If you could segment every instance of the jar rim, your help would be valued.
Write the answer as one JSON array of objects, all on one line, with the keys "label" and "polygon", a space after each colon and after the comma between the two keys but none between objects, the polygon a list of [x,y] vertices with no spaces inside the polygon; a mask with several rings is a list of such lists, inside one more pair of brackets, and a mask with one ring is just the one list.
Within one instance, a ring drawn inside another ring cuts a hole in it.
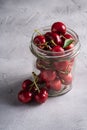
[{"label": "jar rim", "polygon": [[[71,57],[69,58],[76,56],[79,52],[80,46],[81,46],[79,42],[79,38],[76,32],[71,29],[72,28],[67,27],[67,33],[71,34],[73,37],[75,41],[75,44],[73,48],[66,50],[64,50],[64,54],[61,54],[61,52],[56,52],[44,50],[41,49],[34,44],[33,40],[36,34],[37,36],[37,34],[38,33],[34,32],[31,39],[31,44],[30,49],[33,54],[37,57],[37,56],[41,58],[65,58],[69,57],[67,58]],[[41,34],[43,34],[48,31],[50,31],[50,26],[46,26],[46,27],[39,28],[40,31],[44,33]]]}]

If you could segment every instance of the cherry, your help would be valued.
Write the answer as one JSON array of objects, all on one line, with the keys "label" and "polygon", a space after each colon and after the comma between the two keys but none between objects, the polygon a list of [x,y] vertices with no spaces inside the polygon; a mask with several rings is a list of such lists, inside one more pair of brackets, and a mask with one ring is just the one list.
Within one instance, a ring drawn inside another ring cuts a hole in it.
[{"label": "cherry", "polygon": [[39,103],[44,103],[48,98],[48,93],[46,89],[44,88],[40,89],[40,92],[39,93],[35,95],[35,100]]},{"label": "cherry", "polygon": [[23,90],[28,89],[29,89],[30,86],[33,82],[30,80],[29,79],[25,80],[22,84],[22,88]]},{"label": "cherry", "polygon": [[[62,38],[63,43],[66,39],[70,39],[73,40],[73,39],[72,35],[71,35],[67,33],[65,34],[64,35]],[[74,44],[72,43],[63,49],[67,50],[70,49],[74,47]]]},{"label": "cherry", "polygon": [[66,61],[56,62],[53,63],[55,67],[56,70],[60,72],[60,71],[64,71],[61,73],[65,72],[63,73],[69,73],[71,71],[72,67],[71,61],[70,63],[67,59]]},{"label": "cherry", "polygon": [[[62,40],[61,40],[59,35],[57,33],[53,32],[47,32],[45,35],[46,41],[51,42],[52,42],[52,39],[54,41],[54,44],[61,45],[62,44]],[[53,43],[52,43],[52,44],[53,44]]]},{"label": "cherry", "polygon": [[56,76],[56,71],[50,70],[44,70],[42,71],[41,71],[40,75],[39,75],[42,81],[51,81],[55,79],[57,75]]},{"label": "cherry", "polygon": [[67,39],[73,39],[72,35],[71,35],[67,33],[63,35],[65,36],[64,37]]},{"label": "cherry", "polygon": [[34,38],[33,42],[34,40],[34,44],[36,44],[38,46],[44,45],[46,42],[45,37],[42,35],[38,35]]},{"label": "cherry", "polygon": [[59,34],[65,34],[66,32],[66,27],[64,23],[60,22],[56,22],[52,25],[51,30],[51,31]]},{"label": "cherry", "polygon": [[74,48],[74,44],[72,42],[70,45],[63,49],[68,50]]},{"label": "cherry", "polygon": [[50,42],[48,41],[52,40],[52,36],[50,35],[53,33],[49,32],[47,32],[44,34],[46,41]]},{"label": "cherry", "polygon": [[58,45],[56,47],[55,45],[52,49],[52,52],[59,52],[56,54],[52,54],[55,55],[63,55],[64,53],[64,49]]},{"label": "cherry", "polygon": [[60,73],[59,76],[61,80],[62,83],[66,85],[68,85],[72,83],[72,74],[71,73],[65,74]]},{"label": "cherry", "polygon": [[67,33],[63,34],[65,35],[61,35],[61,39],[63,44],[61,45],[63,46],[66,39],[72,39],[73,41],[73,39],[72,35],[71,35]]},{"label": "cherry", "polygon": [[61,81],[59,79],[55,79],[55,80],[47,82],[46,84],[48,89],[52,89],[58,91],[60,91],[62,86]]},{"label": "cherry", "polygon": [[18,98],[19,100],[20,101],[24,103],[30,102],[32,98],[32,93],[29,91],[25,90],[21,90],[18,94]]}]

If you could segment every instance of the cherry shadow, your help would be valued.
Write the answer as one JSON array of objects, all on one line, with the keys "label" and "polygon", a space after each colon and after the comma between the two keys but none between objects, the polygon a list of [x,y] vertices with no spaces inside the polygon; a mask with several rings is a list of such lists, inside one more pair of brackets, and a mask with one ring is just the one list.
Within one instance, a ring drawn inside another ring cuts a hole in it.
[{"label": "cherry shadow", "polygon": [[23,81],[27,79],[31,79],[31,77],[25,76],[20,76],[22,77],[17,77],[17,81],[16,79],[15,82],[11,83],[7,84],[9,83],[5,84],[7,83],[3,84],[4,83],[1,84],[0,82],[0,105],[3,104],[11,105],[16,107],[26,105],[37,106],[38,104],[34,102],[32,102],[25,104],[21,103],[18,99],[18,93],[21,89],[21,85]]}]

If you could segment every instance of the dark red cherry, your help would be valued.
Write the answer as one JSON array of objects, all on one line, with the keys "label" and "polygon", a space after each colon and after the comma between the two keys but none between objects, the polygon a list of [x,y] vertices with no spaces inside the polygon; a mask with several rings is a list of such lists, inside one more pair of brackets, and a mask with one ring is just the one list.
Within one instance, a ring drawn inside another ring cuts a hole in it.
[{"label": "dark red cherry", "polygon": [[51,32],[47,32],[44,34],[46,41],[50,42],[49,41],[53,38],[51,36]]},{"label": "dark red cherry", "polygon": [[46,40],[49,42],[50,41],[51,42],[53,40],[55,44],[60,45],[61,47],[62,41],[63,40],[61,40],[59,35],[57,33],[53,32],[47,32],[45,35]]},{"label": "dark red cherry", "polygon": [[29,79],[25,80],[22,84],[22,88],[23,90],[28,89],[29,89],[30,86],[33,82]]},{"label": "dark red cherry", "polygon": [[42,88],[39,93],[35,95],[35,100],[39,103],[44,103],[48,98],[48,93],[46,89],[44,88]]},{"label": "dark red cherry", "polygon": [[51,30],[51,31],[59,34],[65,34],[66,32],[66,27],[64,23],[60,22],[56,22],[52,25]]},{"label": "dark red cherry", "polygon": [[23,102],[24,103],[30,102],[32,98],[32,93],[26,90],[22,90],[18,93],[18,97],[19,101]]},{"label": "dark red cherry", "polygon": [[73,39],[73,38],[70,34],[66,33],[62,36],[61,37],[62,42],[64,45],[65,40],[68,39]]},{"label": "dark red cherry", "polygon": [[[73,39],[72,35],[71,35],[67,33],[63,36],[67,39],[72,39],[73,41]],[[64,50],[72,49],[74,47],[74,43],[71,43],[70,45],[63,49],[66,49]]]},{"label": "dark red cherry", "polygon": [[72,35],[71,35],[67,33],[63,35],[65,36],[64,37],[67,39],[73,39]]},{"label": "dark red cherry", "polygon": [[33,42],[34,40],[34,44],[38,45],[36,46],[44,45],[46,42],[45,37],[42,35],[38,35],[34,38]]},{"label": "dark red cherry", "polygon": [[[65,36],[61,37],[63,44],[63,46],[66,39],[70,39],[73,40],[73,39],[72,35],[71,35],[67,33],[65,34],[63,35]],[[74,44],[72,42],[71,44],[64,48],[64,50],[66,50],[70,49],[74,47]]]},{"label": "dark red cherry", "polygon": [[58,46],[54,46],[52,49],[53,52],[59,52],[60,54],[64,54],[64,49],[61,47],[57,45]]}]

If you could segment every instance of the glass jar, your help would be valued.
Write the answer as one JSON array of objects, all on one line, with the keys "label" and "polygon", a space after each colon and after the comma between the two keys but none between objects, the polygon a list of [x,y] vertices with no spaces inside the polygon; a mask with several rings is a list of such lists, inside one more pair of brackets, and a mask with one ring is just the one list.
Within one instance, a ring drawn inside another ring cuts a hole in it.
[{"label": "glass jar", "polygon": [[[39,77],[41,76],[43,80],[40,81],[40,87],[46,87],[48,91],[49,96],[58,96],[66,93],[71,90],[72,86],[72,85],[74,74],[75,59],[78,53],[79,53],[80,45],[78,36],[74,31],[69,28],[67,28],[67,33],[69,33],[73,37],[75,44],[73,48],[71,49],[66,50],[64,54],[63,54],[60,52],[55,52],[43,50],[37,47],[33,42],[34,37],[38,35],[38,32],[34,32],[33,36],[32,36],[30,49],[34,56],[36,56],[35,67],[36,73],[38,76]],[[42,34],[46,34],[44,33],[51,31],[49,26],[45,27],[44,27],[40,29],[39,29]]]}]

